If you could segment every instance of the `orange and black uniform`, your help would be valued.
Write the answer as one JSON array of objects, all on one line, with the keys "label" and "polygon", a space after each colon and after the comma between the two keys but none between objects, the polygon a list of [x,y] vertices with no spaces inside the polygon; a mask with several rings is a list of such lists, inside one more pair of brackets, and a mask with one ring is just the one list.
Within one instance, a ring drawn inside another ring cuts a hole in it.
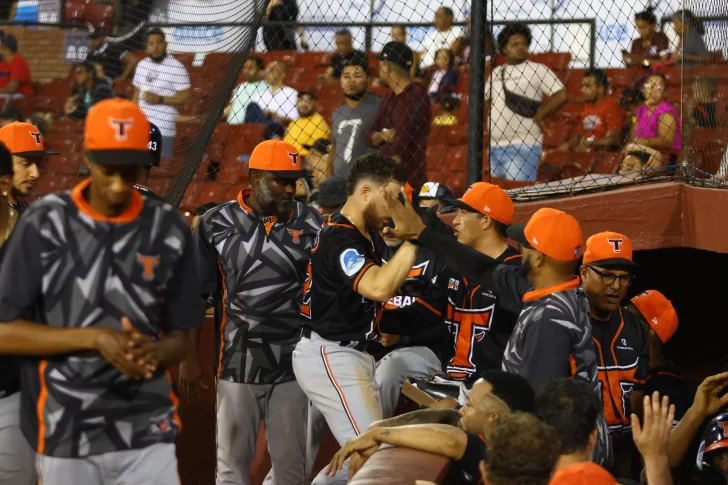
[{"label": "orange and black uniform", "polygon": [[442,483],[454,485],[474,485],[483,484],[482,475],[480,471],[480,462],[484,459],[486,448],[486,443],[482,436],[470,433],[467,433],[467,442],[465,452],[461,458],[452,462]]}]

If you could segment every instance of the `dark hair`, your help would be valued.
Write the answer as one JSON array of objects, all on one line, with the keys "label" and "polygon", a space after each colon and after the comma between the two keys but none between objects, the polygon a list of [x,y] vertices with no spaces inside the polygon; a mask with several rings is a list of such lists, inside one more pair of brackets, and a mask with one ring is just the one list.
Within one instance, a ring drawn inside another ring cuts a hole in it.
[{"label": "dark hair", "polygon": [[203,204],[195,209],[193,212],[194,217],[195,216],[202,216],[208,211],[218,206],[220,204],[216,202],[209,202],[204,204]]},{"label": "dark hair", "polygon": [[[703,22],[690,10],[686,9],[675,12],[672,17],[677,17],[685,23],[686,23],[697,33],[701,36],[705,34],[705,30]],[[683,33],[678,33],[681,35]]]},{"label": "dark hair", "polygon": [[345,36],[351,38],[352,36],[352,34],[350,30],[348,29],[341,29],[337,31],[336,30],[335,36]]},{"label": "dark hair", "polygon": [[406,171],[403,165],[398,164],[395,160],[382,154],[377,152],[373,152],[357,159],[354,164],[348,176],[346,185],[347,195],[352,195],[357,184],[362,180],[368,178],[373,180],[383,186],[393,180],[404,184],[407,179]]},{"label": "dark hair", "polygon": [[591,435],[597,427],[597,420],[602,408],[600,400],[590,385],[582,381],[567,378],[565,379],[555,379],[546,383],[536,397],[536,416],[544,422],[554,427],[558,433],[561,444],[561,454],[565,455],[586,449]]},{"label": "dark hair", "polygon": [[402,30],[406,35],[407,30],[407,26],[404,24],[394,24],[393,26],[392,24],[392,29],[398,28]]},{"label": "dark hair", "polygon": [[0,141],[0,176],[14,175],[13,162],[12,155],[9,149]]},{"label": "dark hair", "polygon": [[453,17],[454,17],[454,13],[452,9],[450,7],[442,6],[439,8],[442,9],[448,16]]},{"label": "dark hair", "polygon": [[21,121],[22,119],[22,115],[20,111],[16,108],[10,107],[0,114],[0,118],[4,120]]},{"label": "dark hair", "polygon": [[515,412],[519,411],[532,413],[535,408],[535,394],[533,389],[526,379],[519,375],[502,371],[494,370],[487,370],[482,372],[478,373],[478,377],[483,379],[489,383],[492,387],[491,393],[506,403],[511,411]]},{"label": "dark hair", "polygon": [[657,18],[654,13],[654,8],[647,8],[645,11],[639,12],[635,14],[635,22],[639,20],[645,21],[654,26],[657,22]]},{"label": "dark hair", "polygon": [[18,42],[16,37],[10,34],[6,34],[8,35],[3,35],[0,41],[1,44],[6,47],[14,53],[17,53],[18,49]]},{"label": "dark hair", "polygon": [[552,470],[559,457],[559,440],[557,432],[550,426],[540,421],[529,413],[516,412],[505,416],[493,423],[486,433],[485,440],[487,444],[484,460],[486,465],[485,482],[495,485],[548,485]]},{"label": "dark hair", "polygon": [[92,74],[93,78],[96,78],[96,71],[95,67],[92,62],[88,61],[84,61],[82,62],[77,64],[73,67],[79,67],[83,68],[86,72],[88,72]]},{"label": "dark hair", "polygon": [[454,63],[454,57],[455,57],[451,49],[447,47],[439,49],[436,52],[436,56],[441,52],[446,52],[449,56],[448,67],[452,67]]},{"label": "dark hair", "polygon": [[493,224],[494,230],[495,230],[497,235],[503,238],[507,238],[507,231],[508,225],[494,219],[491,219]]},{"label": "dark hair", "polygon": [[608,87],[608,83],[609,79],[605,72],[600,69],[590,69],[585,73],[585,77],[590,77],[594,79],[598,86],[602,86],[606,89]]},{"label": "dark hair", "polygon": [[502,53],[505,46],[513,35],[523,35],[526,39],[528,47],[530,46],[532,41],[532,34],[530,28],[526,25],[522,23],[512,23],[507,25],[499,32],[497,40],[499,48]]},{"label": "dark hair", "polygon": [[254,61],[258,69],[261,70],[265,69],[265,64],[263,60],[260,57],[256,56],[250,56],[245,60],[250,60]]},{"label": "dark hair", "polygon": [[154,35],[158,35],[162,37],[163,41],[166,41],[166,37],[164,33],[161,28],[156,27],[150,29],[147,34],[147,38],[148,38]]}]

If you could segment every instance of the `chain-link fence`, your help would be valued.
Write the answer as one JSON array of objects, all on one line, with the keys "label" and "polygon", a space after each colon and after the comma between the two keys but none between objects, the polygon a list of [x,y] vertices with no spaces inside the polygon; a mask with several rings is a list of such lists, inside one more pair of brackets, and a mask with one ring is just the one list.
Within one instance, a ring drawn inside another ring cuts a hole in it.
[{"label": "chain-link fence", "polygon": [[[717,2],[671,0],[650,5],[607,0],[599,3],[523,1],[478,4],[472,13],[470,1],[256,0],[162,0],[153,2],[70,0],[43,2],[34,14],[18,1],[4,30],[17,38],[20,55],[28,61],[33,82],[32,91],[5,102],[23,118],[49,112],[47,142],[63,154],[50,161],[38,185],[38,193],[67,188],[85,174],[82,159],[82,108],[98,99],[100,82],[112,86],[116,95],[138,99],[150,118],[163,129],[165,153],[160,166],[152,170],[149,187],[189,212],[202,204],[232,199],[247,182],[247,159],[259,141],[279,137],[296,145],[313,177],[311,182],[300,184],[298,197],[316,199],[320,183],[339,188],[355,158],[378,149],[407,165],[413,187],[436,181],[460,195],[472,180],[487,180],[512,190],[516,198],[543,197],[669,178],[719,186],[724,184],[728,82],[722,49],[726,49],[728,9]],[[342,193],[318,202],[325,205],[340,201]]]}]

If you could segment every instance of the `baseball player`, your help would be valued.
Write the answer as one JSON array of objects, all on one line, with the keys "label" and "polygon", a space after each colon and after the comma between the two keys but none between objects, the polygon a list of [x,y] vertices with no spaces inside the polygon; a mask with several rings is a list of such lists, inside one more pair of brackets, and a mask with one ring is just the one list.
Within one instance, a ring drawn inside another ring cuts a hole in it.
[{"label": "baseball player", "polygon": [[[383,418],[378,386],[374,378],[374,359],[361,351],[366,340],[376,336],[375,327],[383,303],[394,297],[414,265],[417,247],[405,241],[391,260],[384,266],[372,242],[372,233],[378,231],[388,220],[393,204],[401,204],[397,197],[401,192],[406,179],[403,167],[391,159],[377,152],[358,158],[348,176],[347,187],[348,198],[341,210],[328,217],[312,250],[301,310],[303,328],[301,339],[293,353],[293,368],[300,386],[316,407],[323,413],[334,436],[342,446],[350,439],[365,431],[372,422]],[[323,472],[313,480],[314,484],[347,482],[348,465],[333,480]],[[401,198],[411,208],[409,200]]]},{"label": "baseball player", "polygon": [[199,283],[191,235],[182,217],[170,206],[144,196],[132,187],[142,166],[150,164],[148,120],[133,102],[116,98],[102,101],[92,107],[85,121],[85,153],[91,176],[71,191],[49,195],[31,206],[17,223],[0,276],[0,353],[24,356],[21,406],[21,427],[26,440],[36,449],[39,480],[46,485],[96,484],[179,485],[174,445],[179,428],[175,396],[166,367],[177,364],[190,352],[188,330],[201,324],[204,316],[199,301]]},{"label": "baseball player", "polygon": [[[507,343],[502,364],[503,370],[519,374],[526,378],[536,391],[551,379],[558,377],[571,377],[586,380],[601,399],[596,360],[592,343],[588,304],[583,291],[579,289],[580,279],[574,276],[578,260],[583,252],[583,236],[578,221],[564,212],[548,208],[540,209],[532,216],[527,225],[509,226],[507,233],[510,238],[518,242],[522,249],[521,269],[501,264],[491,257],[467,247],[424,226],[415,213],[402,206],[393,206],[391,214],[396,226],[384,231],[408,240],[417,240],[419,245],[432,249],[450,266],[472,281],[491,286],[505,308],[515,309],[519,314],[515,328]],[[599,427],[599,440],[593,460],[600,464],[611,465],[611,449],[605,421],[601,415]]]},{"label": "baseball player", "polygon": [[[241,485],[250,483],[250,465],[253,459],[260,422],[264,421],[276,483],[287,485],[303,484],[305,479],[306,421],[308,401],[295,379],[290,356],[300,337],[299,313],[306,272],[314,242],[323,220],[316,210],[294,200],[297,179],[307,176],[294,145],[278,140],[270,140],[257,145],[249,160],[251,189],[243,189],[235,200],[224,203],[206,212],[197,223],[194,236],[202,278],[202,296],[214,295],[217,351],[215,366],[217,381],[217,485]],[[199,383],[201,368],[196,357],[180,366],[180,379],[183,392]]]},{"label": "baseball player", "polygon": [[150,122],[150,129],[148,149],[152,157],[152,163],[146,166],[140,171],[140,175],[138,180],[134,187],[148,197],[154,197],[163,200],[165,199],[151,191],[148,187],[151,169],[153,167],[159,167],[162,153],[162,148],[163,138],[161,133],[157,126]]}]

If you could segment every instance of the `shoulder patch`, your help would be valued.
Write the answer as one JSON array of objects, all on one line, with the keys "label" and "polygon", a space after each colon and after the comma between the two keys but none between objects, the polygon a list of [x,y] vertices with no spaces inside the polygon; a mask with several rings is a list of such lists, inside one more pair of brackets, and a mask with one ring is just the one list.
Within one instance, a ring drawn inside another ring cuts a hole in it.
[{"label": "shoulder patch", "polygon": [[356,249],[351,248],[347,248],[340,254],[340,262],[342,269],[346,275],[350,277],[359,272],[365,263],[365,257],[359,253]]}]

